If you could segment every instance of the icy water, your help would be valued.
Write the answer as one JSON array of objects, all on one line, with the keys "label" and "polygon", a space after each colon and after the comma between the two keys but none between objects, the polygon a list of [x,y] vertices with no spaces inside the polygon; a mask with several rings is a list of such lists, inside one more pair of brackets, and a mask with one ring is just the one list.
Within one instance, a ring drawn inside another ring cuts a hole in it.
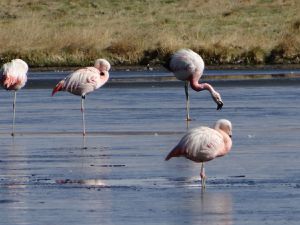
[{"label": "icy water", "polygon": [[286,85],[279,81],[271,85],[267,82],[250,85],[235,85],[216,83],[215,87],[222,94],[225,105],[222,111],[216,111],[216,106],[207,92],[196,93],[191,91],[191,116],[194,120],[189,123],[189,128],[204,125],[211,126],[218,118],[227,118],[233,122],[233,149],[227,156],[206,163],[207,187],[205,191],[201,190],[199,173],[200,165],[183,158],[178,158],[165,162],[164,157],[179,140],[187,129],[185,118],[185,101],[183,85],[163,86],[150,85],[121,87],[109,85],[87,96],[86,103],[86,115],[87,127],[86,150],[82,149],[80,98],[66,93],[59,93],[52,98],[50,87],[24,89],[19,92],[17,98],[16,136],[14,140],[10,135],[11,130],[12,94],[3,90],[0,91],[1,106],[0,131],[1,156],[0,161],[0,224],[11,225],[26,224],[30,225],[41,224],[137,224],[216,224],[220,225],[241,224],[300,224],[300,149],[299,98],[300,90],[299,81],[295,80]]}]

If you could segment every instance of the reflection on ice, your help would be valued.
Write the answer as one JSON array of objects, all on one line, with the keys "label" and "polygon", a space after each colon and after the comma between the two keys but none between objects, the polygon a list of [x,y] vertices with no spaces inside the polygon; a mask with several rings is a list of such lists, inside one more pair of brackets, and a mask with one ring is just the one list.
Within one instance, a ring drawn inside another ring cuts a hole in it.
[{"label": "reflection on ice", "polygon": [[[233,224],[232,218],[233,212],[232,199],[232,195],[229,193],[219,193],[207,192],[203,192],[201,195],[201,201],[195,202],[197,201],[193,201],[193,205],[194,204],[191,208],[199,211],[204,218],[202,219],[208,223],[205,224],[210,224],[229,225]],[[194,223],[197,224],[199,223]]]},{"label": "reflection on ice", "polygon": [[107,186],[107,185],[104,181],[97,179],[92,179],[82,180],[84,179],[79,180],[63,179],[59,180],[56,180],[56,183],[59,184],[80,184],[90,186]]}]

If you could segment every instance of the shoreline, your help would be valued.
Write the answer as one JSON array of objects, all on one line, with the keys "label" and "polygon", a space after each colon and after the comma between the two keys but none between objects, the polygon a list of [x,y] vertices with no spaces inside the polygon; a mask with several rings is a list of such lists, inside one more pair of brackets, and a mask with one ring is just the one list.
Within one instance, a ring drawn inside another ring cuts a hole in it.
[{"label": "shoreline", "polygon": [[[242,86],[249,85],[294,85],[300,83],[300,68],[296,72],[292,70],[283,71],[269,70],[264,72],[263,70],[252,71],[248,70],[248,71],[237,70],[235,71],[231,70],[227,72],[225,70],[220,73],[220,71],[209,71],[209,73],[204,73],[201,79],[201,82],[207,82],[219,86],[234,86],[238,85]],[[120,87],[124,88],[131,87],[169,87],[182,86],[182,82],[176,79],[171,72],[165,72],[153,70],[152,71],[142,70],[140,71],[126,70],[118,71],[116,70],[111,72],[109,83],[103,87]],[[51,88],[55,85],[68,74],[68,71],[51,72],[47,73],[46,71],[42,72],[32,72],[28,77],[28,82],[26,86],[28,88]]]},{"label": "shoreline", "polygon": [[[296,70],[300,69],[300,64],[267,64],[245,65],[239,65],[230,64],[226,65],[211,65],[205,66],[205,70],[255,70],[259,69],[260,70],[281,69],[286,70],[284,69],[291,70],[296,69]],[[73,71],[79,68],[81,68],[81,66],[69,66],[71,67],[33,67],[29,68],[29,71],[36,72],[46,72],[51,71],[58,72],[69,71]],[[131,66],[115,65],[117,66],[112,65],[111,71],[148,71],[147,66],[139,65]],[[167,69],[162,66],[151,66],[150,72],[151,71],[168,71]]]}]

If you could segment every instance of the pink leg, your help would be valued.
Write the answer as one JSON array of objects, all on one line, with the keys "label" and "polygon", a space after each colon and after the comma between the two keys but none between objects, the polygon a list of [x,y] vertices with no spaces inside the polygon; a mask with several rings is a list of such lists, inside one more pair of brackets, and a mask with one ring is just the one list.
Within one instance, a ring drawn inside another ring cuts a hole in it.
[{"label": "pink leg", "polygon": [[206,178],[204,166],[204,162],[202,162],[201,170],[200,174],[202,186],[203,189],[205,189],[206,185]]},{"label": "pink leg", "polygon": [[12,131],[11,135],[14,136],[15,134],[15,119],[16,105],[16,91],[14,91],[14,95],[13,106],[13,118],[12,127]]},{"label": "pink leg", "polygon": [[188,90],[189,86],[189,81],[185,81],[185,87],[186,103],[186,119],[188,122],[191,121],[190,114],[190,103]]},{"label": "pink leg", "polygon": [[85,96],[82,96],[81,101],[81,105],[82,119],[83,132],[83,136],[87,135],[86,134],[85,129],[85,122],[84,107],[84,102]]}]

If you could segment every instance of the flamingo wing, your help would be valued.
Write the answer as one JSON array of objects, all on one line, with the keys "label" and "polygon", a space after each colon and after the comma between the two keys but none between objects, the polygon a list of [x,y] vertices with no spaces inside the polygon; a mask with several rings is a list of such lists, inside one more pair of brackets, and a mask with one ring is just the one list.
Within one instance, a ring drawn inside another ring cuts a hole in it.
[{"label": "flamingo wing", "polygon": [[100,87],[99,85],[101,78],[100,80],[100,75],[99,71],[95,68],[91,67],[87,67],[87,68],[80,69],[75,71],[65,78],[64,86],[63,89],[72,93],[76,95],[84,95],[95,90],[96,89]]},{"label": "flamingo wing", "polygon": [[183,137],[175,148],[181,149],[182,155],[191,160],[197,162],[203,162],[208,161],[213,159],[217,156],[219,151],[223,150],[225,146],[224,142],[223,137],[219,132],[211,128],[207,127],[200,127],[191,130]]},{"label": "flamingo wing", "polygon": [[200,74],[202,75],[204,68],[204,62],[200,55],[189,49],[182,49],[178,51],[172,56],[172,57],[170,61],[170,68],[172,72],[173,72],[177,79],[182,80],[186,80],[191,76],[196,73]]}]

